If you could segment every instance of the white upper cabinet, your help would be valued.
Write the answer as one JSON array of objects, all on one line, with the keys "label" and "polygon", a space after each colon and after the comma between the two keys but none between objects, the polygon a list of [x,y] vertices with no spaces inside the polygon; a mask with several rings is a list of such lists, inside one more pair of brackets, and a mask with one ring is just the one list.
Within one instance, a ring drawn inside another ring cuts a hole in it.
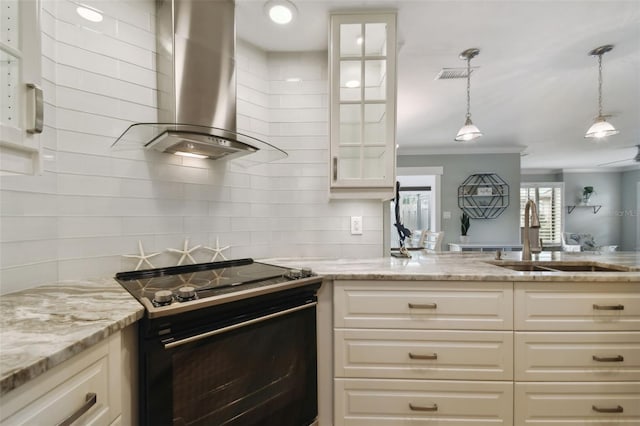
[{"label": "white upper cabinet", "polygon": [[41,49],[40,4],[39,0],[0,0],[0,84],[2,88],[0,92],[0,172],[32,174],[39,172],[40,134],[43,127],[43,98],[40,86],[41,72]]},{"label": "white upper cabinet", "polygon": [[331,143],[330,188],[332,198],[390,198],[394,194],[395,174],[396,119],[396,15],[392,13],[378,14],[343,14],[331,16],[330,43],[330,127]]}]

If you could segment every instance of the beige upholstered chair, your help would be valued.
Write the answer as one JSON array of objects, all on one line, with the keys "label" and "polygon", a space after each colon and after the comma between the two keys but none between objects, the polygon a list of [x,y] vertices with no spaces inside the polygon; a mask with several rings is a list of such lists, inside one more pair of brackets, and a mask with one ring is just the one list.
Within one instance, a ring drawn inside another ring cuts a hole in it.
[{"label": "beige upholstered chair", "polygon": [[444,232],[440,232],[426,231],[426,230],[422,232],[419,244],[420,247],[424,247],[424,250],[429,253],[442,252],[441,248]]}]

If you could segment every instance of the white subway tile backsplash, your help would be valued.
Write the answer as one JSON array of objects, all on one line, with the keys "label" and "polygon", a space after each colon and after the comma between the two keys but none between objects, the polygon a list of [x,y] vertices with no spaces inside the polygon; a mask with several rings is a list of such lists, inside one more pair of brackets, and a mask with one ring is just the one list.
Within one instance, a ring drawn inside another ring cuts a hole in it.
[{"label": "white subway tile backsplash", "polygon": [[128,235],[125,233],[123,234],[122,218],[116,216],[90,217],[62,217],[57,218],[57,225],[56,230],[58,237],[63,239],[76,238],[94,238],[104,236],[115,236]]},{"label": "white subway tile backsplash", "polygon": [[22,216],[18,217],[14,216],[3,217],[2,226],[0,229],[0,242],[9,242],[30,241],[42,239],[53,240],[57,239],[57,218],[52,216],[34,217],[35,216],[26,217]]},{"label": "white subway tile backsplash", "polygon": [[57,257],[48,261],[11,267],[6,267],[3,261],[3,267],[0,271],[0,295],[14,292],[43,285],[44,284],[52,283],[58,280],[58,271],[59,265]]}]

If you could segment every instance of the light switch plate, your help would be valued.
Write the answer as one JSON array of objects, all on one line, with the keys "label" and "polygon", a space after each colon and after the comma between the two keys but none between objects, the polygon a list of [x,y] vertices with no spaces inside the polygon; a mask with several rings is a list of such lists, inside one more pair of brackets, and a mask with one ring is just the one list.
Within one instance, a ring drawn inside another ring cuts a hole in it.
[{"label": "light switch plate", "polygon": [[451,212],[449,211],[444,211],[443,214],[443,219],[451,219]]},{"label": "light switch plate", "polygon": [[362,235],[363,231],[362,216],[351,216],[351,235]]}]

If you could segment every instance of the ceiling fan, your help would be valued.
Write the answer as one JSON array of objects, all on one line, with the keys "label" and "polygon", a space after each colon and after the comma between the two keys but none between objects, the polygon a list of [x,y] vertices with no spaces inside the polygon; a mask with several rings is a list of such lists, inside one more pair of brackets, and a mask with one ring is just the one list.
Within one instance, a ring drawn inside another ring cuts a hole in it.
[{"label": "ceiling fan", "polygon": [[640,144],[634,146],[638,149],[634,157],[625,159],[617,160],[600,164],[597,165],[600,167],[602,167],[611,165],[619,163],[624,163],[629,162],[630,164],[633,163],[640,163]]}]

